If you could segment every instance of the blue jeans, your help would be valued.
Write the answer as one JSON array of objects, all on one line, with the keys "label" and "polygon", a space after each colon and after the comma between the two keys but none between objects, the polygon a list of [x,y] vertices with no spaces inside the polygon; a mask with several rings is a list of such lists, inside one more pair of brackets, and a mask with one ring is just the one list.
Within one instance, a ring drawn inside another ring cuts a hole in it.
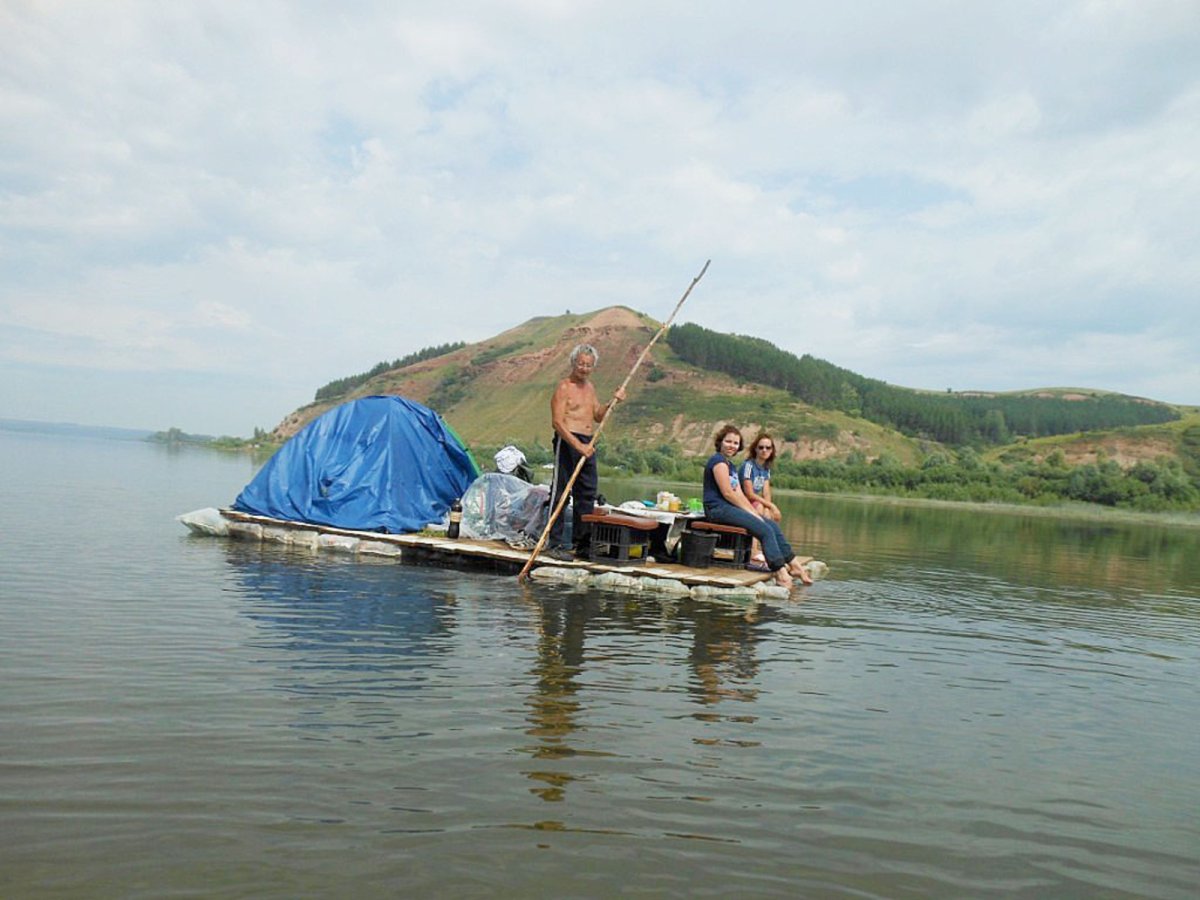
[{"label": "blue jeans", "polygon": [[783,534],[778,524],[769,519],[760,518],[729,503],[724,503],[705,505],[705,517],[714,522],[743,528],[756,537],[761,544],[769,569],[775,571],[786,566],[795,558],[795,554]]}]

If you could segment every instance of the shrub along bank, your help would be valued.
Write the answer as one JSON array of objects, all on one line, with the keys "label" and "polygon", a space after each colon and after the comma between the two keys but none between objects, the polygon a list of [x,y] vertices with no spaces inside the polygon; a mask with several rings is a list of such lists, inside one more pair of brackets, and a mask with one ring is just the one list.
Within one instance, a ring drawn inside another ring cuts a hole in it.
[{"label": "shrub along bank", "polygon": [[[778,459],[773,469],[772,483],[776,488],[828,493],[872,494],[967,502],[996,502],[1050,505],[1072,500],[1145,512],[1200,511],[1200,483],[1175,460],[1165,458],[1157,462],[1141,462],[1127,470],[1111,459],[1077,466],[1068,466],[1061,453],[1053,453],[1045,461],[985,462],[971,449],[959,453],[932,453],[916,466],[904,465],[886,455],[872,460],[853,452],[843,459],[813,460]],[[701,483],[705,458],[680,457],[669,445],[642,451],[620,440],[599,449],[600,470],[607,476],[646,476],[687,483]],[[529,455],[535,465],[550,458],[548,451]]]}]

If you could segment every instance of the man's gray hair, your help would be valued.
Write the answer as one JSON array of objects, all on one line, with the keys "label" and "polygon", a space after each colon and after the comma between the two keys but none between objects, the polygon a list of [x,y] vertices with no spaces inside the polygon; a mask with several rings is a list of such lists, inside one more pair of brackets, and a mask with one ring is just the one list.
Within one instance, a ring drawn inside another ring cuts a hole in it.
[{"label": "man's gray hair", "polygon": [[584,355],[590,355],[593,359],[593,364],[598,364],[599,358],[596,349],[590,344],[582,343],[575,346],[571,352],[569,359],[571,366],[574,367],[579,356]]}]

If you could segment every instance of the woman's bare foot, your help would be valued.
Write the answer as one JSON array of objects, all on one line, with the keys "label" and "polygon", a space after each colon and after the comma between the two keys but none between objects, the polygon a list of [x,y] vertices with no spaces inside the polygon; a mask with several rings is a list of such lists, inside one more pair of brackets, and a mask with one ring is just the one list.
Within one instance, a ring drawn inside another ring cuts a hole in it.
[{"label": "woman's bare foot", "polygon": [[811,585],[813,581],[805,566],[794,561],[788,567],[790,574],[800,578],[801,582],[806,585]]},{"label": "woman's bare foot", "polygon": [[786,566],[776,571],[774,575],[777,585],[789,589],[793,587],[794,583],[793,579]]}]

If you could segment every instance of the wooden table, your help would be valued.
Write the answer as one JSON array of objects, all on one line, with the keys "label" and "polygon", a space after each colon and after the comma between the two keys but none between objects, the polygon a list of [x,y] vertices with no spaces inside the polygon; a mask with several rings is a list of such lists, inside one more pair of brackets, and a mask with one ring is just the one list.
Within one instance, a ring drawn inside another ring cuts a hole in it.
[{"label": "wooden table", "polygon": [[646,506],[639,501],[628,501],[618,506],[597,507],[614,513],[649,519],[659,522],[661,526],[651,538],[651,552],[657,557],[668,558],[672,556],[689,520],[704,519],[703,512],[692,512],[682,509],[674,512]]}]

